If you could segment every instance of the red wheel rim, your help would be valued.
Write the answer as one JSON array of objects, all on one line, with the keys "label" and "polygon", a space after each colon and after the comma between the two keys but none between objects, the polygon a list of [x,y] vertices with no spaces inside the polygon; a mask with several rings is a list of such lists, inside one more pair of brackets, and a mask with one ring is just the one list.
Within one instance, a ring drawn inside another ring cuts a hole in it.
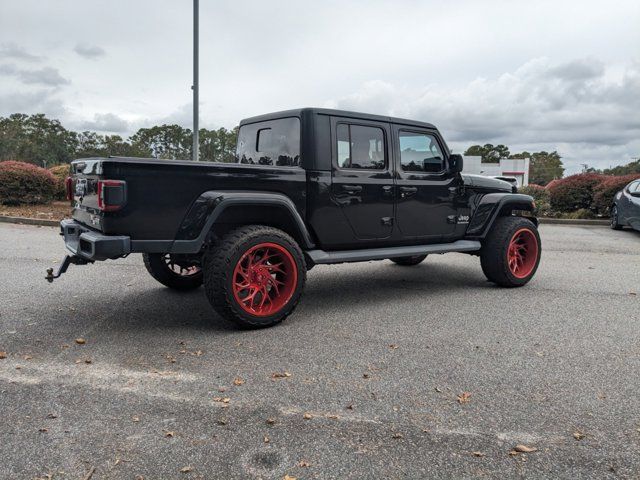
[{"label": "red wheel rim", "polygon": [[244,253],[235,266],[232,281],[234,298],[243,310],[252,315],[259,316],[267,316],[277,313],[286,305],[293,295],[297,284],[297,266],[291,254],[283,246],[273,243],[262,243],[252,247]]},{"label": "red wheel rim", "polygon": [[531,274],[536,265],[538,254],[538,243],[535,234],[529,228],[523,228],[515,232],[509,244],[507,255],[508,264],[512,275],[517,278],[525,278]]}]

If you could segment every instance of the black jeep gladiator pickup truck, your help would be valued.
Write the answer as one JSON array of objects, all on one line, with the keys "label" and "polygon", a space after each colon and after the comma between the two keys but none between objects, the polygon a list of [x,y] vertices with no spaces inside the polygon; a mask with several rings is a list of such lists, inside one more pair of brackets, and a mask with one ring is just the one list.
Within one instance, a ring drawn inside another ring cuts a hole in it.
[{"label": "black jeep gladiator pickup truck", "polygon": [[179,290],[195,289],[204,283],[206,294],[214,309],[222,316],[246,327],[274,326],[292,313],[302,293],[308,271],[313,265],[388,259],[403,267],[417,265],[432,253],[463,252],[479,256],[485,277],[503,287],[524,286],[535,274],[542,253],[533,198],[515,192],[515,187],[501,180],[461,174],[463,157],[451,153],[438,130],[432,124],[389,117],[325,109],[306,108],[263,115],[241,121],[234,164],[133,158],[86,158],[72,162],[66,190],[73,207],[73,218],[60,222],[67,253],[57,270],[49,269],[46,278],[50,281],[60,276],[70,264],[85,264],[142,252],[146,269],[161,284]]}]

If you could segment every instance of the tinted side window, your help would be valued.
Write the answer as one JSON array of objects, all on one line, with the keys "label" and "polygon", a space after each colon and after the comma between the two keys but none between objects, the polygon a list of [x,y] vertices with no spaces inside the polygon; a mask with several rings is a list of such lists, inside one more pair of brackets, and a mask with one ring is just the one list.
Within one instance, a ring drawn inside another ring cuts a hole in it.
[{"label": "tinted side window", "polygon": [[338,124],[337,129],[337,141],[338,167],[345,169],[384,169],[386,164],[384,133],[382,128],[356,125]]},{"label": "tinted side window", "polygon": [[640,182],[633,182],[635,183],[631,183],[628,188],[629,193],[632,193],[640,191]]},{"label": "tinted side window", "polygon": [[300,166],[300,120],[293,117],[244,125],[239,128],[238,141],[236,151],[236,159],[237,163],[277,166]]},{"label": "tinted side window", "polygon": [[399,131],[399,141],[401,162],[401,170],[411,172],[436,173],[445,170],[444,157],[435,137],[430,134],[405,131]]}]

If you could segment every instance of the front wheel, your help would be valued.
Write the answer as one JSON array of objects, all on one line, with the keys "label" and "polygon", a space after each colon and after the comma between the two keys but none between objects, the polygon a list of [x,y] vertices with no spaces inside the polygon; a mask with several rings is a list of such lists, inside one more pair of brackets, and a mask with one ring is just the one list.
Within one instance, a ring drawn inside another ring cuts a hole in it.
[{"label": "front wheel", "polygon": [[195,289],[201,286],[203,282],[203,275],[201,267],[192,260],[180,255],[153,253],[145,253],[143,256],[144,264],[147,270],[155,280],[168,287],[177,290],[190,290]]},{"label": "front wheel", "polygon": [[614,205],[611,209],[610,224],[610,228],[616,230],[621,230],[622,226],[619,222],[619,217],[618,210],[616,205]]},{"label": "front wheel", "polygon": [[394,258],[390,258],[391,261],[398,265],[403,266],[414,266],[419,264],[424,261],[427,257],[427,255],[413,255],[415,256],[400,257]]},{"label": "front wheel", "polygon": [[251,328],[272,326],[279,323],[292,313],[298,302],[302,293],[306,279],[306,263],[302,252],[296,241],[283,231],[267,226],[252,225],[241,227],[227,234],[206,253],[204,263],[204,283],[207,296],[214,309],[223,317],[243,327]]},{"label": "front wheel", "polygon": [[490,281],[504,287],[517,287],[522,286],[529,282],[534,275],[538,267],[541,255],[541,243],[537,228],[531,221],[520,217],[499,217],[495,222],[492,229],[483,243],[480,254],[482,270]]}]

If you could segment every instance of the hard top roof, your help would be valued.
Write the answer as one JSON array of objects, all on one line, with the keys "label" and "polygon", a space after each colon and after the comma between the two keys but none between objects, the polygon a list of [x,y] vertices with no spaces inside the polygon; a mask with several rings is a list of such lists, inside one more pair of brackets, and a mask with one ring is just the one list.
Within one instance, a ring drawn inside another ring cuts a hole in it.
[{"label": "hard top roof", "polygon": [[308,107],[269,113],[244,119],[239,123],[242,125],[281,118],[288,117],[300,117],[305,113],[334,116],[345,117],[364,120],[378,121],[382,122],[399,124],[411,126],[415,126],[432,129],[437,128],[432,124],[424,122],[387,116],[333,109]]}]

